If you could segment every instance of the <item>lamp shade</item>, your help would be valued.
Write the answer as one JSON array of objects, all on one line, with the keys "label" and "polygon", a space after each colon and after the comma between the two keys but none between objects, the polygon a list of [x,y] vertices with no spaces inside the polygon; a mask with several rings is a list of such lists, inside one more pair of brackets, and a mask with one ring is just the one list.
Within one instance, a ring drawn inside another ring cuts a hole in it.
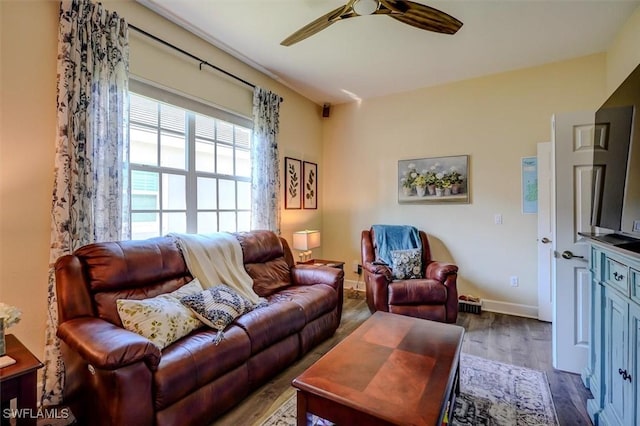
[{"label": "lamp shade", "polygon": [[320,236],[320,231],[316,230],[305,230],[303,231],[298,231],[293,233],[293,248],[299,250],[309,250],[320,246],[321,237]]}]

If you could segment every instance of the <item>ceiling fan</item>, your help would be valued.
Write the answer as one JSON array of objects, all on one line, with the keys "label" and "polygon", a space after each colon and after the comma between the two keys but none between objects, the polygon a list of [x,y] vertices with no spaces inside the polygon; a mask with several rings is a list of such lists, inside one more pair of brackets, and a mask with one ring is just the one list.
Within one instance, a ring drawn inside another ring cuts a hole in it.
[{"label": "ceiling fan", "polygon": [[455,34],[464,23],[441,11],[422,4],[407,0],[349,0],[345,5],[337,8],[306,25],[279,43],[284,46],[289,46],[305,39],[328,27],[335,22],[349,18],[367,15],[387,15],[403,23],[425,30],[447,34]]}]

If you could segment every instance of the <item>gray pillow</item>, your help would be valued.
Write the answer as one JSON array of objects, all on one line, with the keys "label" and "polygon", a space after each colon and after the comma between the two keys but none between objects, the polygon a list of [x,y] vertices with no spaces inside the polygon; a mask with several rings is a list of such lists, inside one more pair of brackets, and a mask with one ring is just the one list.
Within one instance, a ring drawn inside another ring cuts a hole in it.
[{"label": "gray pillow", "polygon": [[192,310],[195,315],[205,324],[214,329],[219,331],[214,341],[216,345],[223,339],[223,330],[238,317],[252,310],[254,306],[250,301],[226,285],[221,284],[195,294],[186,296],[180,299],[181,302]]},{"label": "gray pillow", "polygon": [[407,279],[422,278],[422,252],[420,248],[415,249],[397,250],[391,250],[392,266],[392,270],[393,278],[401,280]]}]

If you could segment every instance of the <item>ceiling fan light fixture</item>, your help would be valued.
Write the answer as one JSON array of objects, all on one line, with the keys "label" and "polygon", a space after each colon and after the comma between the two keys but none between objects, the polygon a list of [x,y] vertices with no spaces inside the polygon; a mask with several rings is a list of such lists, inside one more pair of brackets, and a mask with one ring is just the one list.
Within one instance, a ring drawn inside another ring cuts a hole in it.
[{"label": "ceiling fan light fixture", "polygon": [[366,15],[370,15],[374,13],[378,9],[379,5],[379,0],[358,0],[352,6],[353,10],[356,14],[361,16]]},{"label": "ceiling fan light fixture", "polygon": [[376,14],[388,16],[405,24],[413,26],[423,30],[446,34],[455,34],[463,24],[462,22],[444,12],[411,0],[347,0],[346,4],[337,8],[307,24],[279,43],[284,46],[289,46],[305,39],[325,29],[334,23],[354,17]]}]

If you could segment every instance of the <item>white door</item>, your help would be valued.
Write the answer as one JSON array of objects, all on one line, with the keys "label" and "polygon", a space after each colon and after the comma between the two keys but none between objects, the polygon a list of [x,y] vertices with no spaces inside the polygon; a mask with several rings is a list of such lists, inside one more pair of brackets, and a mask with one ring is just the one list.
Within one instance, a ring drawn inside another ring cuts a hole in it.
[{"label": "white door", "polygon": [[537,233],[538,255],[538,320],[552,322],[553,313],[552,270],[553,248],[552,242],[554,219],[554,192],[552,174],[552,149],[550,141],[537,144],[537,168],[538,198]]},{"label": "white door", "polygon": [[554,170],[556,218],[555,233],[552,242],[554,253],[552,265],[554,302],[552,327],[553,357],[553,366],[558,369],[581,374],[587,365],[589,336],[590,276],[588,266],[588,242],[577,233],[591,231],[591,207],[594,129],[594,112],[575,112],[555,115],[552,120],[552,141],[554,156]]}]

